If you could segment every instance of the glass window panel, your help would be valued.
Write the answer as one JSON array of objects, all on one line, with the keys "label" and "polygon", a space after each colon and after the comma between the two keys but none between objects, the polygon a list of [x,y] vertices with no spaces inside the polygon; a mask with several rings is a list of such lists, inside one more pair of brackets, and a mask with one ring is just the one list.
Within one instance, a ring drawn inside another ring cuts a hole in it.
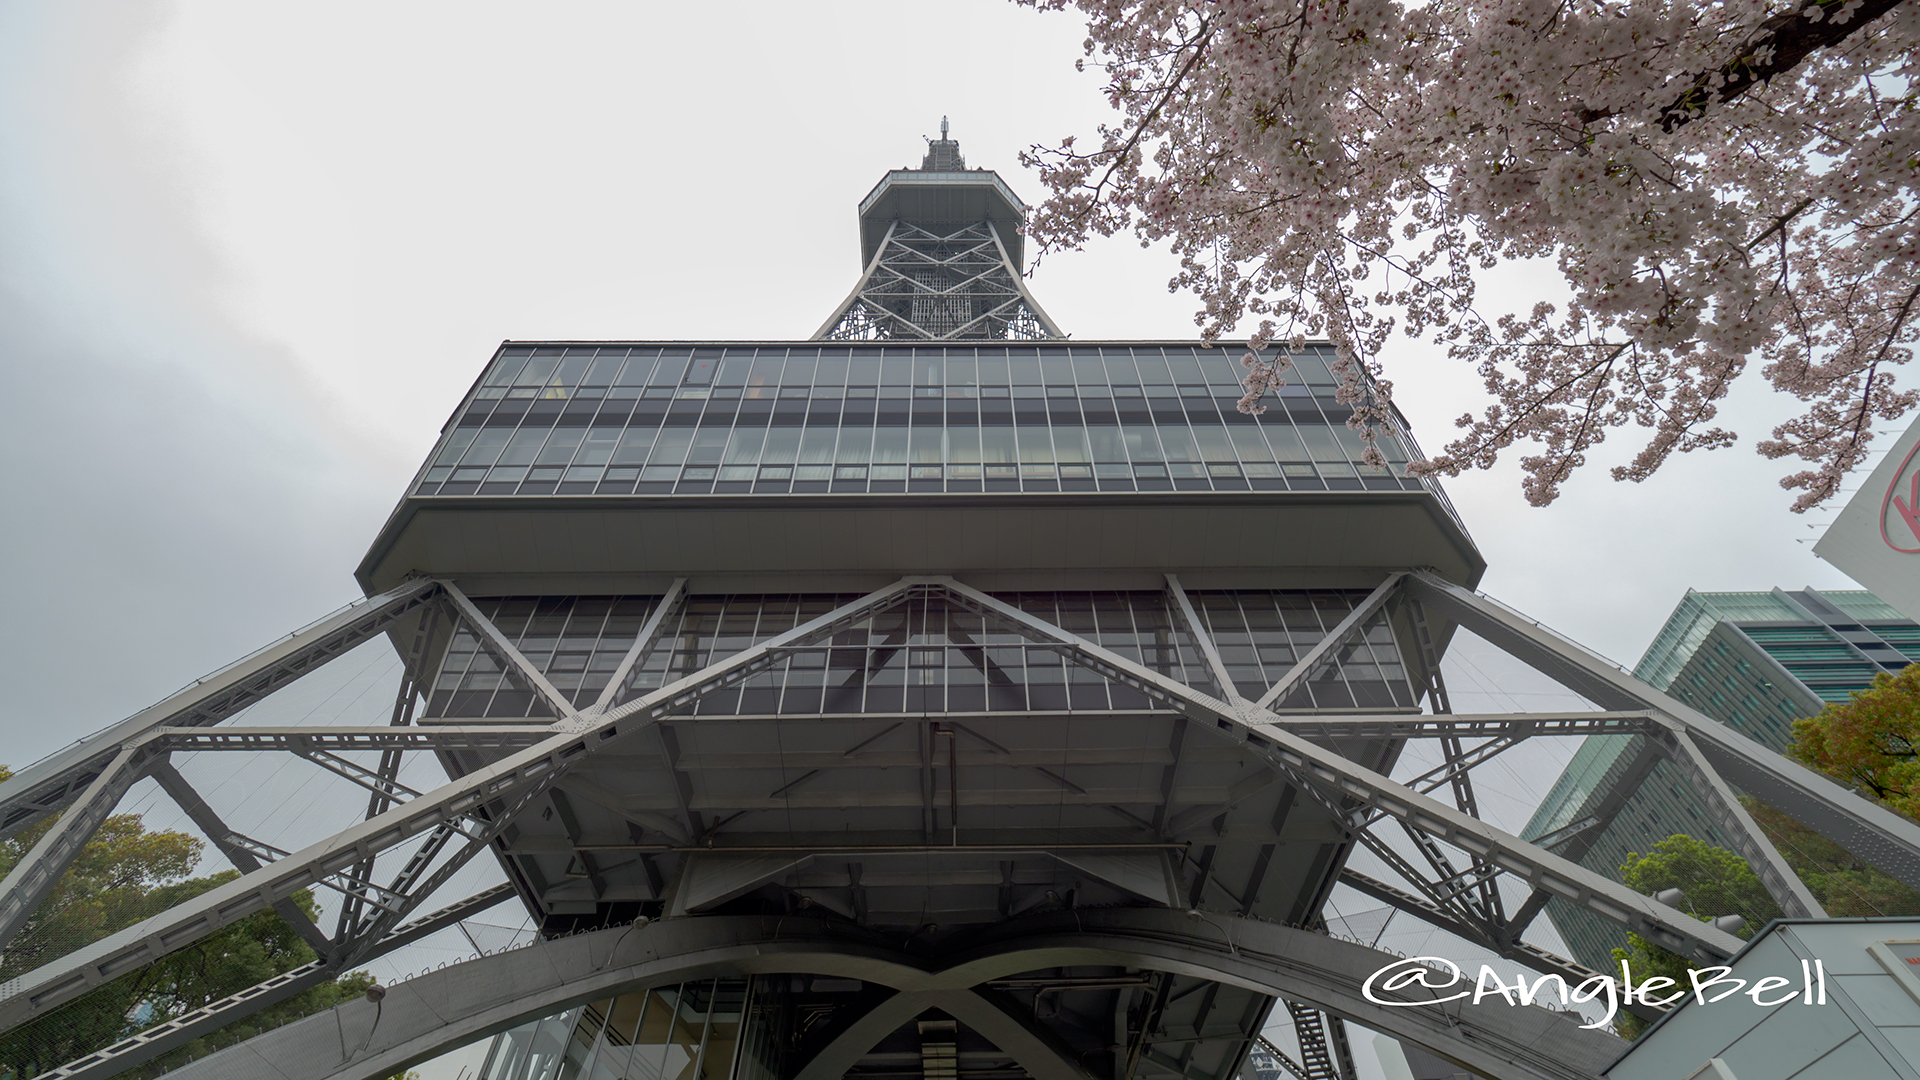
[{"label": "glass window panel", "polygon": [[873,428],[843,428],[840,433],[838,449],[834,460],[839,463],[850,464],[866,463],[870,460],[873,432]]},{"label": "glass window panel", "polygon": [[683,995],[681,987],[671,986],[648,991],[646,1004],[634,1042],[629,1072],[633,1080],[677,1080],[692,1063],[693,1054],[688,1052],[689,1044],[697,1048],[698,1030],[689,1039],[677,1012]]},{"label": "glass window panel", "polygon": [[1357,463],[1361,461],[1365,450],[1365,442],[1360,433],[1341,422],[1330,428],[1337,442],[1345,451],[1348,460]]},{"label": "glass window panel", "polygon": [[1308,460],[1308,453],[1297,429],[1287,423],[1267,423],[1260,426],[1276,454],[1276,460],[1283,462],[1302,462]]},{"label": "glass window panel", "polygon": [[1175,383],[1197,384],[1206,381],[1198,360],[1190,354],[1168,357]]},{"label": "glass window panel", "polygon": [[796,354],[789,357],[780,377],[780,384],[787,386],[805,386],[814,383],[817,359],[813,357],[803,357]]},{"label": "glass window panel", "polygon": [[747,382],[745,397],[751,399],[775,397],[775,388],[779,385],[782,362],[779,358],[769,359],[763,357],[754,361]]},{"label": "glass window panel", "polygon": [[592,361],[591,350],[582,351],[576,350],[563,359],[550,383],[554,385],[573,386],[578,384]]},{"label": "glass window panel", "polygon": [[1129,458],[1134,461],[1163,462],[1166,458],[1161,448],[1158,436],[1154,428],[1150,425],[1130,424],[1124,426],[1123,430]]},{"label": "glass window panel", "polygon": [[676,386],[682,381],[690,356],[685,353],[668,353],[663,355],[648,380],[648,386]]},{"label": "glass window panel", "polygon": [[1208,461],[1231,462],[1237,459],[1228,437],[1225,425],[1195,423],[1193,427],[1193,433],[1200,447],[1202,459]]},{"label": "glass window panel", "polygon": [[1130,354],[1123,350],[1103,352],[1109,385],[1138,385],[1141,381],[1139,371]]},{"label": "glass window panel", "polygon": [[979,465],[981,458],[980,431],[975,427],[954,427],[946,430],[947,452],[947,460],[951,463]]},{"label": "glass window panel", "polygon": [[869,386],[876,385],[879,373],[879,359],[871,354],[860,354],[852,357],[848,369],[849,373],[846,385]]},{"label": "glass window panel", "polygon": [[504,354],[497,360],[493,369],[483,384],[489,386],[508,386],[513,384],[514,379],[524,367],[528,358],[527,352],[509,352]]},{"label": "glass window panel", "polygon": [[1053,464],[1053,449],[1048,430],[1045,426],[1021,426],[1016,429],[1019,454],[1018,460],[1024,463],[1043,464]]},{"label": "glass window panel", "polygon": [[942,460],[942,431],[937,426],[915,427],[911,433],[911,443],[910,460],[916,464],[939,464]]},{"label": "glass window panel", "polygon": [[913,362],[908,356],[889,356],[882,361],[880,385],[891,386],[911,386],[913,373]]},{"label": "glass window panel", "polygon": [[1167,455],[1166,460],[1172,462],[1192,462],[1200,460],[1197,447],[1192,435],[1184,425],[1161,424],[1156,426]]},{"label": "glass window panel", "polygon": [[642,386],[647,384],[648,377],[653,370],[658,353],[647,351],[632,354],[616,380],[616,385],[627,386]]},{"label": "glass window panel", "polygon": [[976,386],[979,382],[979,365],[970,353],[965,356],[949,356],[946,366],[946,385],[958,387],[963,386]]},{"label": "glass window panel", "polygon": [[583,438],[586,429],[576,428],[556,428],[534,463],[542,465],[565,465],[570,461]]},{"label": "glass window panel", "polygon": [[816,375],[813,379],[811,385],[818,386],[843,386],[847,385],[848,365],[848,358],[844,354],[822,356],[819,361]]},{"label": "glass window panel", "polygon": [[655,441],[653,452],[649,459],[649,466],[671,465],[677,465],[683,462],[692,439],[692,429],[680,428],[662,430]]},{"label": "glass window panel", "polygon": [[448,438],[445,444],[432,460],[434,465],[451,465],[457,463],[461,455],[473,441],[480,428],[456,428]]},{"label": "glass window panel", "polygon": [[559,362],[559,358],[555,356],[545,357],[537,356],[532,358],[515,380],[514,385],[521,386],[545,386]]},{"label": "glass window panel", "polygon": [[728,430],[721,428],[703,428],[698,429],[687,460],[689,464],[715,464],[719,463],[729,438]]},{"label": "glass window panel", "polygon": [[979,384],[984,386],[997,385],[1003,386],[1009,384],[1008,359],[1005,354],[990,352],[978,357],[979,375]]},{"label": "glass window panel", "polygon": [[1275,460],[1262,433],[1260,425],[1250,424],[1235,424],[1226,429],[1242,462],[1269,462]]},{"label": "glass window panel", "polygon": [[766,435],[765,429],[741,429],[734,432],[725,454],[724,461],[729,464],[750,464],[758,461]]},{"label": "glass window panel", "polygon": [[874,439],[872,461],[877,464],[904,464],[907,460],[908,429],[904,428],[877,428]]},{"label": "glass window panel", "polygon": [[482,429],[460,460],[460,464],[466,466],[489,466],[493,464],[512,437],[513,431],[503,428]]},{"label": "glass window panel", "polygon": [[549,433],[548,429],[535,429],[521,428],[516,432],[496,464],[503,466],[523,466],[533,464],[537,453]]},{"label": "glass window panel", "polygon": [[1136,350],[1134,359],[1139,371],[1141,384],[1160,385],[1173,382],[1170,371],[1165,360],[1157,350]]},{"label": "glass window panel", "polygon": [[1083,463],[1093,460],[1089,455],[1088,439],[1086,430],[1079,428],[1054,428],[1053,438],[1057,460],[1062,463]]},{"label": "glass window panel", "polygon": [[692,386],[706,386],[712,384],[723,355],[720,350],[696,350],[692,356],[681,380],[682,384]]},{"label": "glass window panel", "polygon": [[1017,463],[1014,429],[1010,427],[990,427],[980,429],[982,453],[982,461],[987,464]]},{"label": "glass window panel", "polygon": [[768,431],[761,461],[771,464],[793,464],[800,442],[802,428],[778,428]]},{"label": "glass window panel", "polygon": [[726,386],[743,386],[747,384],[749,372],[752,366],[752,351],[744,351],[739,355],[731,355],[720,363],[718,373],[715,379],[715,385]]},{"label": "glass window panel", "polygon": [[1330,428],[1319,426],[1308,426],[1298,430],[1313,460],[1329,462],[1342,462],[1346,460]]},{"label": "glass window panel", "polygon": [[1094,425],[1086,428],[1086,434],[1090,442],[1093,461],[1127,461],[1127,456],[1119,428],[1114,425]]},{"label": "glass window panel", "polygon": [[621,429],[609,428],[589,428],[580,452],[575,459],[575,465],[590,465],[599,466],[608,464],[622,434]]},{"label": "glass window panel", "polygon": [[1317,352],[1307,352],[1293,358],[1293,367],[1298,377],[1289,381],[1318,386],[1333,386],[1336,381],[1330,372],[1325,361]]},{"label": "glass window panel", "polygon": [[912,381],[914,385],[924,387],[938,387],[944,385],[942,358],[936,355],[920,355],[911,360],[912,370]]},{"label": "glass window panel", "polygon": [[626,349],[612,350],[601,350],[601,351],[582,380],[584,384],[602,386],[611,384],[622,366],[626,355]]},{"label": "glass window panel", "polygon": [[801,443],[798,461],[803,464],[821,464],[833,462],[834,445],[838,433],[834,428],[818,427],[805,428]]},{"label": "glass window panel", "polygon": [[622,433],[618,447],[612,460],[612,464],[621,465],[644,465],[655,436],[655,431],[651,429],[629,428]]},{"label": "glass window panel", "polygon": [[1016,354],[1009,356],[1011,381],[1015,385],[1039,385],[1041,381],[1041,371],[1037,355],[1029,353],[1024,355]]}]

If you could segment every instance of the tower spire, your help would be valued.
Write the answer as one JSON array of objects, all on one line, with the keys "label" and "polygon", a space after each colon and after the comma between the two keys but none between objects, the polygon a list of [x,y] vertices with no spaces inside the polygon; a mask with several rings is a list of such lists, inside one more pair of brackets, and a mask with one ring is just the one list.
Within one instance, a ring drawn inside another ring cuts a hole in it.
[{"label": "tower spire", "polygon": [[1024,205],[993,170],[968,168],[946,117],[941,118],[939,139],[930,139],[920,168],[891,170],[860,204],[863,276],[814,337],[837,340],[916,339],[925,340],[1039,339],[1064,337],[1029,293],[1022,277]]}]

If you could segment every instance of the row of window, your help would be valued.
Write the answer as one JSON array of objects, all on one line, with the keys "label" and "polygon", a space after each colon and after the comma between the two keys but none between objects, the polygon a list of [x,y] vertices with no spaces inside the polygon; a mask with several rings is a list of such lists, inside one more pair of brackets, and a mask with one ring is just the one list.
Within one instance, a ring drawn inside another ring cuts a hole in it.
[{"label": "row of window", "polygon": [[[1197,346],[964,347],[837,348],[830,346],[719,347],[590,345],[566,347],[508,347],[492,363],[481,385],[487,389],[601,387],[974,387],[1045,386],[1086,388],[1178,384],[1237,387],[1246,373],[1243,349],[1207,349]],[[1332,387],[1331,352],[1312,348],[1293,359],[1292,383]]]},{"label": "row of window", "polygon": [[[974,613],[937,599],[915,598],[841,631],[830,641],[794,654],[735,689],[708,696],[697,706],[700,715],[928,711],[1114,710],[1150,708],[1145,695],[1114,685]],[[482,600],[478,606],[525,657],[578,706],[597,701],[630,648],[653,598],[556,597]],[[1196,592],[1194,602],[1241,694],[1256,698],[1347,614],[1363,592],[1260,591]],[[613,700],[625,701],[710,665],[855,599],[839,595],[775,596],[690,597],[666,619]],[[1002,599],[1161,673],[1218,696],[1210,669],[1162,593],[1024,593]],[[1278,705],[1283,708],[1343,708],[1412,705],[1413,698],[1389,628],[1377,621],[1308,687]],[[540,714],[540,707],[463,625],[448,646],[427,711],[432,716],[521,717]]]}]

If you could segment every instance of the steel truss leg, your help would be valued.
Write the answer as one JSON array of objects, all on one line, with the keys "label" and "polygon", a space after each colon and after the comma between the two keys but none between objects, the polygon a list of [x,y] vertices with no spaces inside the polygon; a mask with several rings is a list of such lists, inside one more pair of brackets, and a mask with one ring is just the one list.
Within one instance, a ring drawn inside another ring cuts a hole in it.
[{"label": "steel truss leg", "polygon": [[0,883],[0,950],[10,945],[101,824],[105,822],[128,789],[148,772],[157,756],[142,746],[123,749]]},{"label": "steel truss leg", "polygon": [[1746,762],[1767,788],[1792,792],[1789,802],[1821,808],[1807,824],[1873,862],[1874,854],[1855,845],[1867,839],[1867,848],[1897,854],[1884,869],[1912,885],[1920,886],[1920,826],[1871,804],[1658,691],[1552,633],[1472,592],[1422,570],[1411,577],[1408,587],[1416,597],[1446,612],[1463,626],[1603,708],[1647,708],[1673,729],[1663,746],[1727,830],[1785,912],[1795,917],[1823,917],[1824,911],[1735,798],[1704,750],[1708,745]]},{"label": "steel truss leg", "polygon": [[[553,725],[549,738],[219,887],[0,987],[0,1032],[35,1018],[125,971],[154,961],[304,888],[320,884],[360,891],[382,909],[353,940],[336,944],[344,964],[443,883],[534,799],[539,798],[573,765],[709,694],[749,678],[785,657],[877,612],[941,587],[937,579],[905,578],[641,697],[593,717],[576,716]],[[348,876],[353,866],[411,841],[421,841],[418,850],[388,890]],[[428,871],[456,832],[470,841],[435,870]]]},{"label": "steel truss leg", "polygon": [[23,769],[0,786],[0,838],[7,837],[69,804],[122,749],[158,729],[204,727],[214,724],[373,637],[437,595],[438,582],[420,578],[351,605],[200,680],[163,701],[95,735]]},{"label": "steel truss leg", "polygon": [[1282,718],[1267,713],[1265,725],[1246,724],[1232,707],[952,579],[940,579],[958,603],[989,616],[1018,633],[1062,653],[1065,658],[1211,722],[1199,726],[1247,748],[1308,793],[1356,833],[1368,813],[1378,811],[1495,868],[1575,902],[1671,950],[1702,959],[1722,959],[1739,950],[1741,940],[1636,893],[1621,884],[1499,830],[1287,731]]}]

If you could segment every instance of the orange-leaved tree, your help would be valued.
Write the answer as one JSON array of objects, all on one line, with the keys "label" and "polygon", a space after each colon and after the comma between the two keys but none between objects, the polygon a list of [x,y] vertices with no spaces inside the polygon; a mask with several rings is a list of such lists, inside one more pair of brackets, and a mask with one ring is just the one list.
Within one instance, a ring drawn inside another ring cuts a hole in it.
[{"label": "orange-leaved tree", "polygon": [[1795,721],[1791,754],[1800,761],[1879,798],[1894,809],[1911,816],[1920,816],[1920,663],[1896,673],[1880,673],[1868,688],[1855,692],[1847,702],[1831,704],[1815,717]]}]

